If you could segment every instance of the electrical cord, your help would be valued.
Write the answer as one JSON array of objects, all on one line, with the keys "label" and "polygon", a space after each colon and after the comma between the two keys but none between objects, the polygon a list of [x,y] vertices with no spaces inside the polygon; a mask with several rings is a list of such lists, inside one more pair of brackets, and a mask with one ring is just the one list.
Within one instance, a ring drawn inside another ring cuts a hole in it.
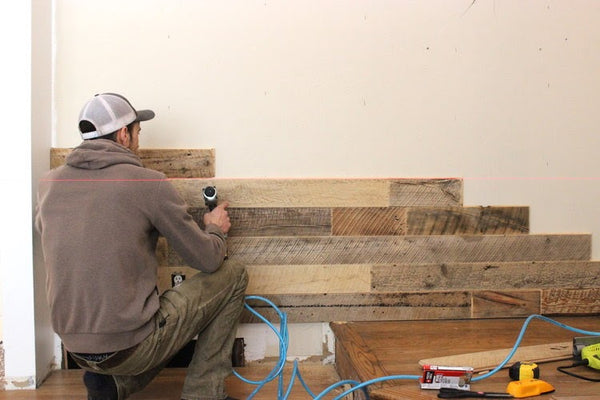
[{"label": "electrical cord", "polygon": [[[256,300],[264,302],[274,309],[280,320],[279,330],[262,315],[245,303],[245,308],[262,321],[274,332],[279,341],[279,359],[275,366],[265,379],[258,381],[254,381],[244,378],[234,370],[233,373],[240,379],[248,384],[257,385],[256,389],[248,396],[248,400],[252,399],[266,384],[278,378],[278,400],[286,400],[291,392],[295,379],[299,380],[306,391],[315,400],[320,400],[332,391],[342,386],[349,385],[354,385],[333,399],[338,400],[357,390],[362,390],[367,400],[370,399],[366,387],[376,383],[393,380],[419,380],[421,375],[394,375],[377,378],[363,382],[348,380],[338,382],[330,386],[316,396],[306,384],[300,373],[297,360],[294,360],[292,374],[287,389],[284,394],[283,369],[286,363],[289,340],[289,335],[287,327],[287,314],[281,311],[274,303],[267,299],[259,296],[247,296],[245,300]],[[527,328],[533,319],[538,319],[555,325],[561,328],[587,336],[600,336],[600,332],[596,332],[578,329],[559,322],[538,314],[533,314],[526,319],[512,349],[507,356],[498,366],[487,373],[471,379],[473,383],[487,378],[498,372],[511,360],[521,343]],[[567,368],[569,368],[584,364],[578,364]],[[570,375],[572,373],[564,372]]]},{"label": "electrical cord", "polygon": [[586,377],[581,375],[576,374],[566,370],[569,369],[574,368],[580,366],[587,366],[589,363],[588,359],[576,362],[569,366],[561,366],[557,367],[558,371],[563,373],[574,377],[580,379],[593,382],[600,382],[600,379]]}]

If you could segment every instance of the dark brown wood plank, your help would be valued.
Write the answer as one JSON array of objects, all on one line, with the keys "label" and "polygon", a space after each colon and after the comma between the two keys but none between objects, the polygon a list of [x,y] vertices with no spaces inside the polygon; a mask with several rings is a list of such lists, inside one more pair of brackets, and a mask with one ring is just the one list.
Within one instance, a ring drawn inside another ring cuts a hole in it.
[{"label": "dark brown wood plank", "polygon": [[512,289],[550,289],[560,287],[577,287],[581,288],[597,286],[600,278],[600,261],[528,261],[526,262],[503,262],[420,264],[400,264],[374,265],[371,270],[372,276],[371,283],[374,292],[438,290],[455,290],[478,289],[489,290]]},{"label": "dark brown wood plank", "polygon": [[407,235],[480,234],[523,234],[529,232],[529,207],[450,207],[444,208],[422,207],[410,207],[407,212]]},{"label": "dark brown wood plank", "polygon": [[387,235],[406,235],[406,207],[386,207],[382,208],[368,207],[365,208],[334,208],[332,215],[332,234],[339,236],[364,236]]},{"label": "dark brown wood plank", "polygon": [[[287,313],[290,322],[367,321],[401,320],[445,319],[470,318],[471,295],[466,292],[433,292],[431,293],[398,293],[378,294],[358,293],[318,295],[314,294],[266,295],[281,311]],[[257,301],[249,301],[248,304],[261,314],[271,321],[277,320],[277,315],[273,309],[264,303]],[[242,316],[242,322],[260,322],[257,318],[245,310]]]},{"label": "dark brown wood plank", "polygon": [[[164,173],[168,178],[210,178],[215,176],[215,149],[139,149],[138,154],[144,166]],[[72,148],[51,148],[50,157],[50,167],[55,168],[64,164],[67,156],[72,150]]]},{"label": "dark brown wood plank", "polygon": [[473,292],[472,312],[472,318],[495,318],[518,317],[526,317],[532,314],[540,314],[540,301],[541,293],[538,289],[528,291],[477,291]]},{"label": "dark brown wood plank", "polygon": [[[600,314],[600,288],[596,287],[584,289],[580,288],[564,289],[547,289],[542,291],[542,312],[550,315],[554,314],[563,315],[579,315]],[[591,273],[589,276],[590,281],[597,281],[600,277],[599,275]]]},{"label": "dark brown wood plank", "polygon": [[[228,234],[229,237],[238,236],[327,236],[331,234],[331,208],[241,208],[229,207],[228,211],[232,226]],[[207,207],[195,207],[189,209],[190,215],[202,226],[202,218],[207,211]]]},{"label": "dark brown wood plank", "polygon": [[391,183],[389,206],[462,206],[463,202],[463,180],[451,178],[443,179],[408,179],[396,180]]}]

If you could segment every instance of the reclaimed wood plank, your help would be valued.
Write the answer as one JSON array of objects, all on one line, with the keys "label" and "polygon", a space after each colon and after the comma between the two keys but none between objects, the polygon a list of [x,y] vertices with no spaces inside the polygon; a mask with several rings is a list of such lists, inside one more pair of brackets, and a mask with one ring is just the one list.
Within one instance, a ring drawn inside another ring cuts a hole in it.
[{"label": "reclaimed wood plank", "polygon": [[[470,318],[470,293],[464,292],[433,292],[431,293],[396,293],[380,294],[358,293],[336,294],[302,294],[266,295],[281,311],[287,313],[289,322],[363,321],[408,320],[443,319],[459,319]],[[277,314],[268,306],[260,302],[249,301],[249,305],[268,319],[277,320]],[[241,317],[241,322],[260,322],[257,318],[245,310]]]},{"label": "reclaimed wood plank", "polygon": [[229,257],[246,264],[349,264],[424,263],[528,261],[551,260],[589,260],[591,252],[591,235],[556,235],[458,236],[448,235],[446,236],[415,236],[399,237],[395,236],[347,237],[273,237],[255,238],[235,237],[229,238]]},{"label": "reclaimed wood plank", "polygon": [[[232,226],[228,233],[229,237],[236,236],[327,236],[331,234],[331,208],[239,208],[229,207],[228,211]],[[200,226],[203,226],[202,218],[207,211],[207,207],[194,207],[189,209],[190,213]]]},{"label": "reclaimed wood plank", "polygon": [[205,205],[202,195],[202,188],[208,186],[216,186],[220,200],[229,202],[231,207],[238,208],[268,208],[291,207],[329,207],[352,206],[368,206],[375,205],[384,207],[388,205],[390,181],[386,179],[200,179],[196,180],[183,179],[172,181],[175,186],[189,205],[193,207],[201,207]]},{"label": "reclaimed wood plank", "polygon": [[[202,196],[202,188],[210,185],[216,186],[221,200],[227,200],[232,207],[244,208],[301,207],[367,207],[410,206],[457,206],[461,203],[456,199],[449,201],[452,191],[462,190],[462,181],[458,179],[380,179],[376,178],[370,179],[298,179],[177,179],[173,183],[191,207],[202,207],[204,203]],[[390,194],[393,186],[394,193]]]},{"label": "reclaimed wood plank", "polygon": [[[215,149],[139,149],[138,154],[144,166],[148,168],[162,172],[169,178],[210,178],[215,176]],[[74,149],[70,148],[51,148],[50,153],[50,167],[55,168],[64,164],[67,156]]]},{"label": "reclaimed wood plank", "polygon": [[523,234],[529,232],[529,207],[448,207],[444,208],[422,207],[410,207],[407,212],[407,226],[406,230],[408,235],[432,235],[455,234]]},{"label": "reclaimed wood plank", "polygon": [[[542,290],[541,311],[545,314],[551,315],[556,314],[561,315],[588,315],[600,313],[600,288],[596,287],[587,289],[577,288],[568,289],[564,288]],[[590,274],[589,279],[595,281],[599,280],[600,276]]]},{"label": "reclaimed wood plank", "polygon": [[390,206],[462,206],[463,202],[463,181],[460,179],[449,178],[447,179],[443,178],[441,179],[407,179],[392,181],[390,191]]},{"label": "reclaimed wood plank", "polygon": [[370,236],[393,235],[405,235],[407,232],[406,211],[406,207],[383,207],[379,208],[371,207],[359,208],[355,207],[345,208],[334,208],[332,212],[332,234],[338,236]]},{"label": "reclaimed wood plank", "polygon": [[576,287],[581,288],[597,286],[600,278],[600,261],[573,261],[566,261],[487,262],[467,263],[413,264],[398,264],[372,265],[372,286],[374,292],[404,291],[474,289],[492,290],[505,289],[550,289],[560,287]]},{"label": "reclaimed wood plank", "polygon": [[[489,371],[501,364],[510,353],[513,348],[503,348],[477,352],[473,352],[436,357],[419,360],[419,366],[430,365],[439,365],[468,366],[473,367],[476,373]],[[538,363],[569,359],[573,358],[573,348],[572,341],[526,346],[520,346],[516,351],[504,368],[509,368],[514,362],[524,360]]]},{"label": "reclaimed wood plank", "polygon": [[[246,291],[246,295],[284,294],[291,293],[320,294],[366,292],[370,291],[370,265],[251,265],[246,267],[249,277],[248,287]],[[161,293],[166,289],[171,288],[172,274],[182,274],[189,278],[198,272],[190,267],[178,267],[159,267],[158,272],[158,286]]]},{"label": "reclaimed wood plank", "polygon": [[526,317],[532,314],[540,314],[541,294],[539,290],[530,290],[528,291],[474,291],[472,295],[472,318],[495,318],[518,317]]}]

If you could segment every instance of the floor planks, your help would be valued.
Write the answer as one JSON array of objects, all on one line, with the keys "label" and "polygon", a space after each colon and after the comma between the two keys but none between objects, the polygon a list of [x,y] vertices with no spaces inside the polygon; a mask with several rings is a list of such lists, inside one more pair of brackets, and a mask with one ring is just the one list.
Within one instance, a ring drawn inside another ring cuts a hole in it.
[{"label": "floor planks", "polygon": [[[360,322],[350,323],[333,323],[332,328],[336,336],[336,365],[338,372],[343,379],[357,379],[364,381],[382,376],[403,374],[420,375],[422,370],[417,362],[421,359],[512,347],[524,322],[523,318],[506,319],[438,321]],[[558,372],[555,367],[562,365],[570,365],[571,360],[540,364],[541,378],[556,386],[555,399],[572,398],[576,396],[598,396],[600,388],[598,383],[582,381]],[[437,390],[421,390],[416,380],[398,380],[370,387],[370,398],[374,400],[437,399]],[[536,319],[531,322],[521,345],[533,345],[569,341],[575,336],[581,335]],[[472,385],[473,390],[504,392],[509,381],[507,371],[503,370],[492,376]],[[600,316],[556,318],[560,322],[581,329],[600,332]],[[583,368],[582,372],[600,378],[600,372]]]},{"label": "floor planks", "polygon": [[[36,391],[0,391],[0,400],[80,400],[85,398],[86,394],[82,381],[82,370],[61,370],[54,372]],[[164,370],[146,389],[130,397],[131,400],[179,400],[186,369],[170,368]],[[301,363],[299,368],[302,377],[313,392],[317,394],[340,380],[333,365],[322,365],[315,363]],[[256,387],[243,382],[236,377],[232,376],[226,382],[228,393],[232,396],[239,399],[246,399]],[[239,373],[247,379],[256,380],[262,380],[267,376],[273,367],[272,363],[259,364],[237,369]],[[273,381],[265,386],[254,398],[258,400],[277,400],[277,382]],[[313,398],[305,391],[300,382],[296,379],[289,400],[304,400]],[[291,375],[292,364],[288,363],[284,371],[284,384],[288,385]]]}]

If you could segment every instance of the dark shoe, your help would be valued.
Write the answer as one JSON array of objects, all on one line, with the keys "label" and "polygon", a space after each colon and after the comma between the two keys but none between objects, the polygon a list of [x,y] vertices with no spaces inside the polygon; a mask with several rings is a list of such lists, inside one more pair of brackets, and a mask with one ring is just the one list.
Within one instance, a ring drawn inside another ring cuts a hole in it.
[{"label": "dark shoe", "polygon": [[118,394],[116,384],[112,376],[93,373],[86,370],[83,377],[83,380],[88,392],[88,400],[118,400]]}]

